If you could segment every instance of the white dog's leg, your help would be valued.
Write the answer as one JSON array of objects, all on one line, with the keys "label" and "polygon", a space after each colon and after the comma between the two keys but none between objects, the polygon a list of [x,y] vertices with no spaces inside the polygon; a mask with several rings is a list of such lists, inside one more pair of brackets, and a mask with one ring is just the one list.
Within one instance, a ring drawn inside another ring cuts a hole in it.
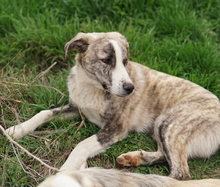
[{"label": "white dog's leg", "polygon": [[60,114],[60,117],[63,118],[68,118],[73,116],[77,114],[78,113],[78,109],[77,109],[73,106],[71,105],[72,104],[68,105],[50,110],[46,110],[42,111],[34,116],[30,119],[18,125],[10,127],[6,131],[9,135],[15,138],[19,139],[35,130],[38,127],[42,124],[51,120],[56,116]]},{"label": "white dog's leg", "polygon": [[96,134],[84,140],[77,145],[71,153],[66,161],[60,169],[60,171],[68,171],[77,170],[85,168],[86,161],[87,159],[96,155],[101,152],[105,151],[106,148],[104,147],[98,142]]}]

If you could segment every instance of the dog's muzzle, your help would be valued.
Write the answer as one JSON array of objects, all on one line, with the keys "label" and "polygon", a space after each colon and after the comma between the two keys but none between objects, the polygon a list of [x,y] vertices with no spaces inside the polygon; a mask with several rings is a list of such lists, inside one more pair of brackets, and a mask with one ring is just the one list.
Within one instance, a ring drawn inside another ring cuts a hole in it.
[{"label": "dog's muzzle", "polygon": [[123,88],[128,95],[131,94],[134,89],[134,85],[130,83],[123,83]]}]

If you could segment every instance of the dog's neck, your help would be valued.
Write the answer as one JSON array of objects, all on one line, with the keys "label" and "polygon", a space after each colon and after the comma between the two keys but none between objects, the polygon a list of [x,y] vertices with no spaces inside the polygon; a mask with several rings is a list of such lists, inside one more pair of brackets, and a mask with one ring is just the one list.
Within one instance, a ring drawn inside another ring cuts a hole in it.
[{"label": "dog's neck", "polygon": [[91,85],[93,87],[99,89],[97,90],[102,90],[104,91],[102,86],[100,85],[102,84],[96,83],[98,82],[94,80],[89,77],[88,76],[83,68],[80,64],[76,64],[75,69],[76,67],[75,71],[77,82],[81,84],[86,86],[87,84],[87,86]]}]

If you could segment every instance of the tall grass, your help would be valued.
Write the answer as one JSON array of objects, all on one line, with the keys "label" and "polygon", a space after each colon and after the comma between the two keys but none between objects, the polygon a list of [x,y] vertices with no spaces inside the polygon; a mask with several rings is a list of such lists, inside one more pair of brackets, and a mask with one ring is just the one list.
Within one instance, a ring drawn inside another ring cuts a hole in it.
[{"label": "tall grass", "polygon": [[[219,76],[220,70],[220,0],[214,0],[142,0],[138,1],[132,0],[114,0],[110,1],[104,0],[56,0],[52,1],[46,0],[21,0],[17,1],[11,0],[2,0],[0,8],[0,102],[0,124],[6,128],[26,120],[41,110],[63,105],[68,102],[68,94],[66,88],[66,78],[69,72],[69,68],[74,65],[74,51],[68,60],[64,60],[63,45],[79,32],[99,32],[118,31],[125,35],[130,44],[130,60],[138,62],[157,70],[187,79],[201,85],[220,97],[220,80]],[[60,167],[73,147],[81,140],[97,132],[98,128],[86,120],[86,126],[76,131],[81,119],[71,120],[59,120],[58,118],[37,129],[42,131],[51,130],[66,130],[59,133],[28,136],[18,142],[34,154],[53,166]],[[0,136],[0,174],[0,186],[34,186],[44,177],[49,174],[49,170],[19,150],[14,149],[5,137]],[[107,168],[118,168],[115,158],[122,153],[132,150],[142,149],[157,150],[156,143],[149,137],[142,134],[131,133],[128,138],[112,146],[112,148],[92,159],[88,162],[90,166],[99,166]],[[220,151],[208,160],[198,159],[190,161],[189,165],[193,178],[197,179],[210,177],[219,179]],[[165,175],[169,173],[167,164],[158,164],[153,166],[145,166],[126,168],[131,172],[152,173]],[[56,61],[58,63],[47,72],[43,72]]]}]

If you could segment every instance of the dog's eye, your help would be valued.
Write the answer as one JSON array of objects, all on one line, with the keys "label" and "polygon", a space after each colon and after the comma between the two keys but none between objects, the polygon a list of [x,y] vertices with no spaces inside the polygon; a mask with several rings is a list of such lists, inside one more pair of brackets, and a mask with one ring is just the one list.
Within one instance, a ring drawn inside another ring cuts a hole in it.
[{"label": "dog's eye", "polygon": [[106,59],[101,59],[102,62],[106,64],[110,65],[112,61],[111,60],[110,58]]}]

